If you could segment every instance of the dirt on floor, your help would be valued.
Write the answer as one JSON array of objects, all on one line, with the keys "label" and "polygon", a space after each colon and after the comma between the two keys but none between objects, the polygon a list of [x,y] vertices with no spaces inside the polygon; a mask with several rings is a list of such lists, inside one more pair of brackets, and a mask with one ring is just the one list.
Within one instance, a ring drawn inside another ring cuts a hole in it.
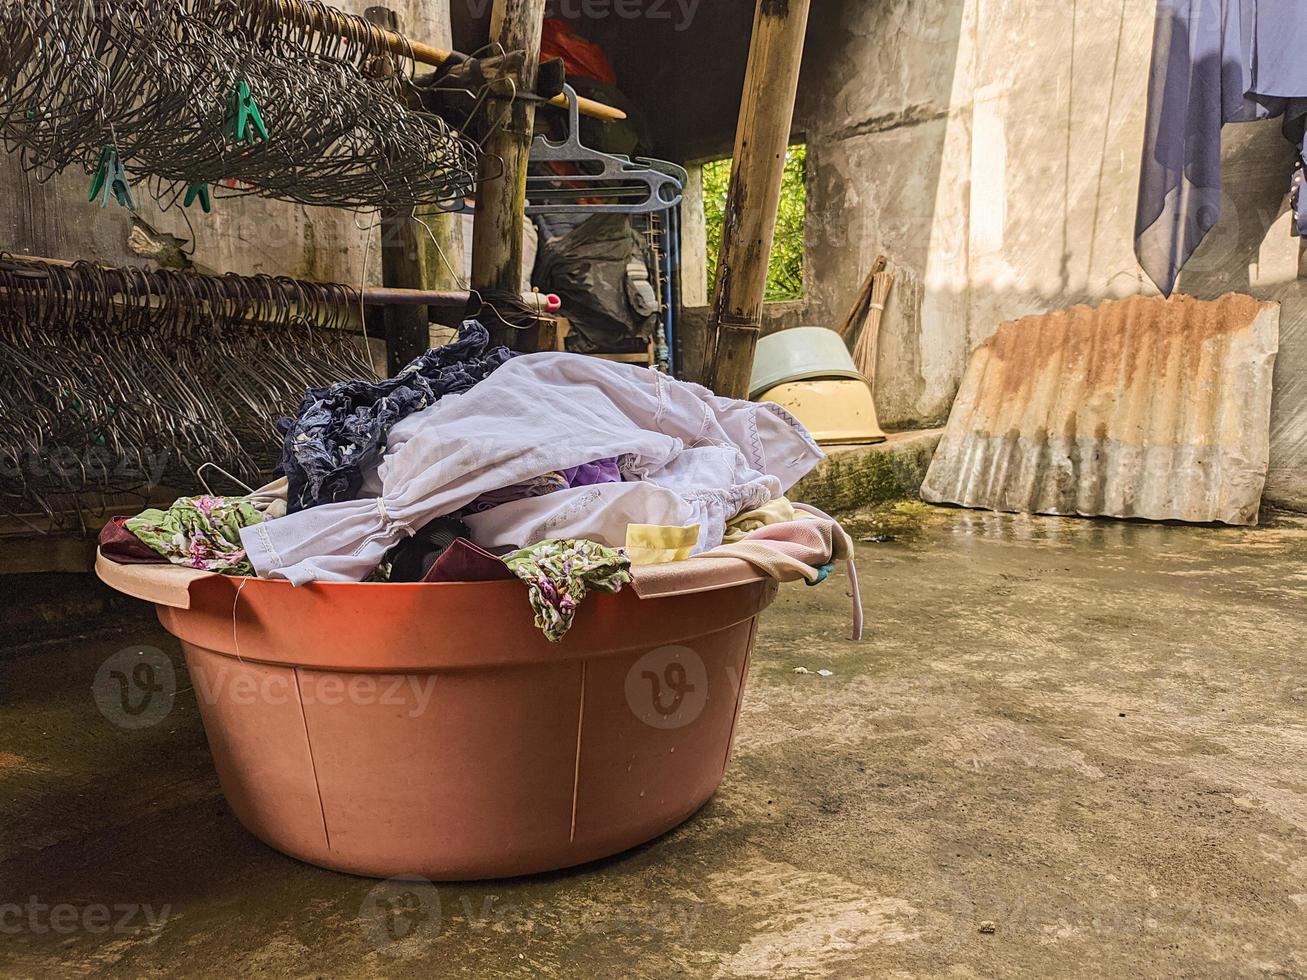
[{"label": "dirt on floor", "polygon": [[[134,731],[107,722],[90,695],[97,669],[114,651],[143,642],[169,651],[185,679],[177,644],[144,617],[118,629],[5,652],[0,667],[0,971],[7,975],[853,977],[1307,976],[1307,674],[1302,667],[1307,598],[1307,519],[1280,516],[1250,530],[980,514],[907,505],[854,520],[868,632],[862,643],[848,641],[848,581],[838,574],[822,587],[787,586],[763,621],[731,768],[718,795],[683,827],[631,853],[568,872],[510,881],[430,886],[388,885],[313,868],[273,852],[239,827],[220,795],[193,696],[184,689],[163,721]],[[419,927],[388,931],[384,911],[399,909]]]}]

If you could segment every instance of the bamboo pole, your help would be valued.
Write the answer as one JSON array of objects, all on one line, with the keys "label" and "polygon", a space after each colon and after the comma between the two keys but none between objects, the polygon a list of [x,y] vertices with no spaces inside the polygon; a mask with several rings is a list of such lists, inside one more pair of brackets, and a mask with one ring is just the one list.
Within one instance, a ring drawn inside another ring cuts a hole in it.
[{"label": "bamboo pole", "polygon": [[[348,25],[349,14],[330,8],[323,9],[306,5],[299,0],[272,0],[279,17],[325,34],[350,36],[351,32]],[[413,40],[393,29],[381,28],[381,38],[392,53],[428,66],[439,66],[457,53]],[[582,114],[603,120],[618,121],[628,117],[624,111],[590,99],[578,98],[578,108]],[[549,100],[549,104],[567,109],[569,105],[566,95],[560,95]]]},{"label": "bamboo pole", "polygon": [[[368,287],[362,290],[350,284],[333,284],[340,290],[343,304],[357,314],[359,306],[372,307],[406,306],[459,312],[467,308],[472,293],[459,290],[438,290]],[[139,282],[139,274],[154,271],[146,269],[129,269],[99,266],[100,272],[111,296],[116,292],[126,296]],[[194,272],[193,275],[208,279],[220,294],[238,299],[244,295],[237,284],[225,277]],[[39,263],[66,269],[76,264],[72,261],[39,256],[5,253],[5,257],[24,263]],[[547,294],[535,293],[523,296],[523,303],[538,303],[541,315],[556,311],[557,297]],[[7,288],[0,288],[0,306],[8,303],[11,297]],[[129,300],[112,299],[113,304],[121,305]],[[289,291],[285,294],[288,301],[292,300],[293,293]]]},{"label": "bamboo pole", "polygon": [[[523,100],[494,98],[488,109],[494,119],[502,114],[506,121],[487,140],[480,165],[472,248],[472,288],[480,292],[520,293],[523,268],[523,235],[527,172],[534,127],[535,103]],[[491,38],[506,50],[526,53],[520,68],[510,75],[518,92],[532,92],[536,85],[546,0],[495,0],[491,23]],[[510,343],[524,339],[501,327],[492,331],[499,342]]]},{"label": "bamboo pole", "polygon": [[746,398],[760,326],[761,316],[785,162],[791,129],[810,0],[758,0],[738,126],[714,297],[707,376],[710,386],[721,396]]}]

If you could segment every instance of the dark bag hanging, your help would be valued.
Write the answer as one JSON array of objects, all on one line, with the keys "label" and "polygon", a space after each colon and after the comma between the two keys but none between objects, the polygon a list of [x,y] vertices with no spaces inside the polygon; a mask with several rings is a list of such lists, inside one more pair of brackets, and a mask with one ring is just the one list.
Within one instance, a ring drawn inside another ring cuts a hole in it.
[{"label": "dark bag hanging", "polygon": [[579,353],[626,353],[646,350],[655,329],[658,301],[647,259],[647,240],[636,231],[629,216],[617,214],[596,214],[562,237],[542,244],[534,278],[541,289],[561,296],[571,327],[567,342],[568,350]]}]

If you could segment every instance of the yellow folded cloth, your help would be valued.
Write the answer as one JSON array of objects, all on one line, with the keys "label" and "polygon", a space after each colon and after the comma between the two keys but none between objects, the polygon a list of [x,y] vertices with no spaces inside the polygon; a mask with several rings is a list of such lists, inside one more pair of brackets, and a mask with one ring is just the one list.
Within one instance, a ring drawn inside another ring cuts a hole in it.
[{"label": "yellow folded cloth", "polygon": [[628,525],[625,550],[633,566],[662,564],[688,559],[699,538],[700,524],[683,527],[636,524]]},{"label": "yellow folded cloth", "polygon": [[796,511],[791,501],[784,497],[779,497],[756,509],[740,513],[728,523],[723,543],[730,544],[740,541],[748,534],[765,526],[792,521],[807,516]]}]

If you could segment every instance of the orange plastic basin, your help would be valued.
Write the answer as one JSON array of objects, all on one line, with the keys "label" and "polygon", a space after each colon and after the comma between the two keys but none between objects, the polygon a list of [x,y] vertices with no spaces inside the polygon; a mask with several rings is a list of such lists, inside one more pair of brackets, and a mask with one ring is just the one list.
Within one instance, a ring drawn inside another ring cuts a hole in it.
[{"label": "orange plastic basin", "polygon": [[395,585],[317,584],[295,588],[284,582],[199,575],[172,568],[114,566],[102,559],[98,569],[109,584],[158,602],[155,592],[118,581],[181,572],[189,602],[157,606],[160,622],[181,641],[224,795],[244,827],[271,846],[315,865],[376,877],[415,875],[434,880],[466,880],[528,874],[580,864],[631,848],[676,827],[704,804],[718,787],[727,765],[759,614],[776,597],[775,583],[755,580],[688,594],[641,599],[633,589],[587,597],[566,640],[552,645],[534,627],[524,585],[518,582]]}]

